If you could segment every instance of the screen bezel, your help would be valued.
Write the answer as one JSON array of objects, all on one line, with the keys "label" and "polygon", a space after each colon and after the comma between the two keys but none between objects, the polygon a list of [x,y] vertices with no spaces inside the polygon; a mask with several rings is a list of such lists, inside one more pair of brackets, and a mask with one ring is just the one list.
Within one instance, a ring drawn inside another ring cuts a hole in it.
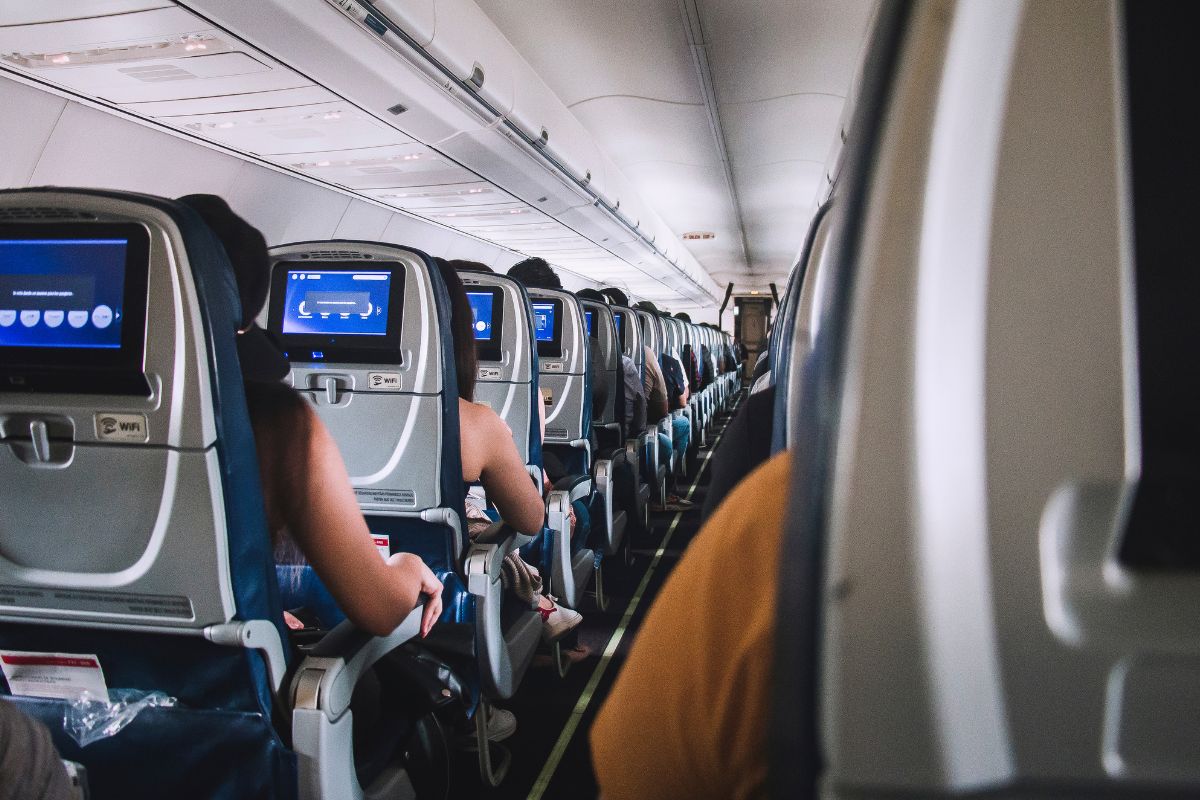
[{"label": "screen bezel", "polygon": [[624,353],[626,349],[625,343],[626,337],[626,333],[623,327],[626,319],[626,312],[622,311],[614,310],[612,312],[615,330],[616,328],[618,342],[621,352]]},{"label": "screen bezel", "polygon": [[[398,261],[373,261],[365,262],[283,260],[273,264],[271,280],[271,299],[267,327],[290,363],[385,364],[398,367],[403,364],[401,345],[405,276],[406,266]],[[387,328],[385,334],[311,334],[283,333],[283,318],[289,271],[316,272],[386,272],[390,273]],[[323,354],[321,358],[313,357],[316,352]]]},{"label": "screen bezel", "polygon": [[478,361],[501,362],[503,357],[501,338],[503,331],[504,309],[504,293],[500,287],[480,285],[468,285],[464,286],[466,293],[489,294],[493,297],[492,308],[492,326],[490,339],[473,339],[476,346]]},{"label": "screen bezel", "polygon": [[145,342],[150,259],[150,233],[142,224],[128,222],[71,222],[67,223],[0,223],[0,239],[35,240],[122,239],[126,241],[120,346],[116,348],[100,347],[0,347],[0,391],[150,396],[151,392],[145,373]]},{"label": "screen bezel", "polygon": [[564,304],[562,298],[531,295],[530,300],[531,315],[536,317],[533,307],[534,303],[543,304],[551,304],[554,309],[553,337],[551,341],[541,341],[536,339],[536,322],[535,326],[535,338],[539,358],[553,358],[557,359],[562,357],[562,334],[564,310]]}]

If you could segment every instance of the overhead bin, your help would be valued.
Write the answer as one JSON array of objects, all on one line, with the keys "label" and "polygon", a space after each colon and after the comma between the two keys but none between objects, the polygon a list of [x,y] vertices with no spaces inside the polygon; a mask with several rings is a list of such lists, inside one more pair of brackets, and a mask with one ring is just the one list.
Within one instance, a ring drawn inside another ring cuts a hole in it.
[{"label": "overhead bin", "polygon": [[417,45],[425,48],[433,41],[436,29],[437,15],[435,0],[374,0],[373,5],[414,40]]},{"label": "overhead bin", "polygon": [[516,54],[517,97],[510,116],[512,122],[541,146],[577,180],[587,182],[593,192],[603,191],[606,178],[601,152],[592,137],[534,69],[520,56]]},{"label": "overhead bin", "polygon": [[534,155],[515,149],[511,141],[493,130],[482,130],[459,135],[438,145],[438,149],[471,168],[485,178],[528,203],[557,218],[567,209],[589,205],[593,201],[587,194],[552,171],[549,165],[536,159]]},{"label": "overhead bin", "polygon": [[[519,57],[509,42],[473,0],[435,0],[436,29],[434,38],[425,48],[461,81],[471,84],[481,97],[503,117],[512,110],[514,98],[514,66]],[[392,19],[399,26],[403,27],[399,21]]]}]

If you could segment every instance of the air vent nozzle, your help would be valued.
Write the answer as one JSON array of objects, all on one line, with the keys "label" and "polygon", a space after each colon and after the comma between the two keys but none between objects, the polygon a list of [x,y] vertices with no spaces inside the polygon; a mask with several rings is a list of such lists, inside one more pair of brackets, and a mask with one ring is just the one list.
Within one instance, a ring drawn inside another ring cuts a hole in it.
[{"label": "air vent nozzle", "polygon": [[26,207],[6,208],[0,207],[0,222],[37,221],[66,220],[97,220],[96,216],[91,213],[60,208],[50,207]]},{"label": "air vent nozzle", "polygon": [[324,251],[312,251],[301,254],[300,258],[308,260],[349,259],[358,260],[372,260],[373,256],[369,254],[351,251],[337,250],[326,250]]}]

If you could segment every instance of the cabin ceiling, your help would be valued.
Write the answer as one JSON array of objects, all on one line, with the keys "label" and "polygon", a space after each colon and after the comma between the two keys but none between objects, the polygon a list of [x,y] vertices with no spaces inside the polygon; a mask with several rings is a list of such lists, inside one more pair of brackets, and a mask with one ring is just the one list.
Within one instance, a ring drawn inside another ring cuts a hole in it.
[{"label": "cabin ceiling", "polygon": [[[522,254],[537,255],[584,278],[622,286],[633,295],[677,307],[714,307],[724,282],[734,280],[739,291],[762,290],[791,268],[818,196],[874,0],[764,0],[749,5],[703,0],[379,0],[364,13],[386,15],[415,45],[373,23],[353,22],[348,2],[273,0],[49,0],[32,4],[0,3],[0,69],[124,114]],[[475,101],[467,81],[481,64],[487,67]],[[715,233],[708,241],[680,241],[691,230]]]},{"label": "cabin ceiling", "polygon": [[[595,139],[678,237],[693,231],[715,232],[713,240],[684,240],[684,244],[717,283],[735,282],[738,291],[782,280],[794,264],[824,179],[824,166],[839,134],[839,122],[866,35],[874,0],[610,0],[477,0],[479,5]],[[716,113],[711,119],[693,42],[706,58]],[[728,180],[722,157],[721,138],[729,161]]]}]

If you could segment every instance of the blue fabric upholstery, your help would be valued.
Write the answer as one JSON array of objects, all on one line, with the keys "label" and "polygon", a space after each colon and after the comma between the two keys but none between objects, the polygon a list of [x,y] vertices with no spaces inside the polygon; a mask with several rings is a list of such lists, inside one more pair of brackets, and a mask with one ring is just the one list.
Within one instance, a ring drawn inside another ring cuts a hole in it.
[{"label": "blue fabric upholstery", "polygon": [[[453,336],[449,322],[452,312],[449,294],[438,268],[427,254],[414,250],[422,258],[429,276],[439,321],[441,356],[441,371],[443,378],[443,421],[441,487],[442,507],[449,509],[459,517],[459,529],[462,533],[462,551],[468,547],[465,507],[465,491],[462,474],[458,404],[459,394],[454,352]],[[452,553],[447,549],[445,562],[449,566]],[[435,563],[426,562],[436,571]]]},{"label": "blue fabric upholstery", "polygon": [[[283,746],[271,724],[271,690],[265,666],[258,652],[212,644],[198,637],[45,626],[6,624],[0,627],[0,648],[24,650],[95,653],[101,660],[110,688],[160,689],[180,699],[181,708],[136,721],[103,748],[95,744],[80,756],[90,770],[113,775],[116,783],[93,792],[93,796],[137,796],[151,786],[155,796],[194,796],[194,771],[237,772],[247,784],[265,787],[257,796],[286,798],[295,794],[295,756]],[[67,188],[70,193],[135,202],[166,214],[178,225],[192,271],[205,333],[216,424],[216,445],[224,498],[230,571],[237,620],[267,619],[278,627],[282,641],[287,642],[262,498],[256,452],[235,344],[241,313],[239,297],[227,256],[217,240],[193,209],[170,200],[132,193]],[[237,744],[230,748],[219,726],[201,743],[191,725],[214,718],[214,712],[227,712]],[[57,719],[52,729],[61,748],[61,703],[18,698],[21,708]],[[110,747],[123,755],[110,755],[113,768],[100,764]],[[140,753],[137,742],[153,740],[154,747]],[[152,752],[171,753],[171,759],[152,757]],[[139,769],[119,769],[125,763],[139,763]],[[231,790],[226,796],[246,796]],[[222,789],[207,796],[222,796]]]}]

